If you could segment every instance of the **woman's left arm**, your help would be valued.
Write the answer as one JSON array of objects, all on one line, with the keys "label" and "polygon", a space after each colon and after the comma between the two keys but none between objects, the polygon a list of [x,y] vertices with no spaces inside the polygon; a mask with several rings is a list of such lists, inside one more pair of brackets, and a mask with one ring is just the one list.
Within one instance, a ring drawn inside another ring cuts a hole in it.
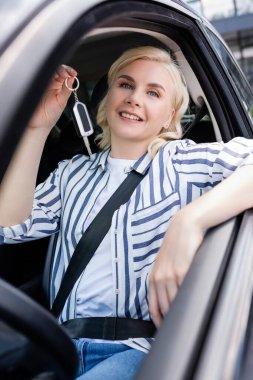
[{"label": "woman's left arm", "polygon": [[227,220],[249,208],[253,207],[253,165],[247,165],[239,168],[227,178],[211,190],[181,209],[173,218],[166,233],[155,263],[153,268],[149,276],[149,309],[154,323],[158,327],[167,311],[177,292],[190,266],[194,256],[202,242],[205,234],[208,229]]}]

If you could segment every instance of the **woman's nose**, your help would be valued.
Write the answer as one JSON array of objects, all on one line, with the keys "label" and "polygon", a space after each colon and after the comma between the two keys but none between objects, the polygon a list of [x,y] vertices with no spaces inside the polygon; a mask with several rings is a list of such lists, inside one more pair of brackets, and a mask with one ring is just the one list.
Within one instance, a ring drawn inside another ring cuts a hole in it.
[{"label": "woman's nose", "polygon": [[128,96],[126,99],[126,103],[139,107],[141,106],[142,102],[141,96],[139,92],[137,91],[132,91]]}]

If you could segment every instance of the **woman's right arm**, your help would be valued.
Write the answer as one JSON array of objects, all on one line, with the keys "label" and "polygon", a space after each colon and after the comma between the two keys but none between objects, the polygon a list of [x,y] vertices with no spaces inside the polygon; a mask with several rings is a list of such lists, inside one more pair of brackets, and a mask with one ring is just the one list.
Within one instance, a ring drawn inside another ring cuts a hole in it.
[{"label": "woman's right arm", "polygon": [[37,175],[40,161],[46,139],[62,113],[66,105],[71,92],[64,84],[65,79],[69,77],[68,82],[68,86],[72,85],[74,78],[78,73],[70,67],[62,65],[56,73],[43,97],[26,130],[8,168],[0,187],[0,226],[4,227],[22,223],[31,214]]}]

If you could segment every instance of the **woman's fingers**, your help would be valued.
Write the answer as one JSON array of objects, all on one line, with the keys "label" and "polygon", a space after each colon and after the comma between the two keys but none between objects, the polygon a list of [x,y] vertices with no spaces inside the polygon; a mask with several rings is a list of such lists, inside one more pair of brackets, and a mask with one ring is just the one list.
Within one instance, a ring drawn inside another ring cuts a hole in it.
[{"label": "woman's fingers", "polygon": [[[59,66],[53,78],[53,82],[51,84],[51,89],[58,91],[63,91],[63,95],[65,96],[69,96],[71,92],[71,89],[75,80],[74,78],[78,75],[77,71],[71,67],[66,65],[62,65],[60,66]],[[66,84],[66,80],[67,82],[67,87]]]},{"label": "woman's fingers", "polygon": [[149,284],[149,307],[150,313],[154,322],[157,327],[160,325],[162,319],[167,313],[171,304],[176,296],[178,289],[176,278],[173,278],[173,274],[169,271],[164,273],[157,268],[154,268],[150,275]]},{"label": "woman's fingers", "polygon": [[[77,71],[71,67],[66,65],[61,65],[57,70],[53,78],[47,88],[30,122],[31,128],[46,128],[51,130],[58,120],[62,113],[72,92],[71,89],[77,75]],[[68,81],[68,87],[70,88],[69,90],[65,84],[66,78]]]},{"label": "woman's fingers", "polygon": [[[171,278],[167,280],[166,284],[166,288],[167,292],[168,301],[169,307],[173,301],[178,291],[178,286],[175,280],[176,279]],[[168,306],[168,308],[165,313],[167,313],[169,308]]]},{"label": "woman's fingers", "polygon": [[160,326],[162,320],[162,316],[160,310],[158,302],[157,294],[155,285],[152,278],[150,278],[149,283],[148,299],[149,303],[149,311],[152,319],[154,323],[157,328]]},{"label": "woman's fingers", "polygon": [[61,80],[63,81],[67,78],[70,77],[74,77],[78,74],[76,70],[69,66],[65,65],[60,65],[57,70],[56,73],[56,77]]},{"label": "woman's fingers", "polygon": [[54,81],[55,85],[52,86],[52,90],[55,91],[55,94],[57,102],[62,110],[65,108],[68,99],[71,94],[72,90],[71,89],[75,86],[74,82],[77,75],[77,71],[71,67],[65,65],[61,65],[55,74]]},{"label": "woman's fingers", "polygon": [[175,298],[178,291],[181,286],[187,272],[188,268],[182,266],[178,264],[176,270],[172,264],[168,259],[166,265],[161,266],[159,262],[156,263],[149,276],[149,310],[153,320],[157,328],[169,310],[170,307]]}]

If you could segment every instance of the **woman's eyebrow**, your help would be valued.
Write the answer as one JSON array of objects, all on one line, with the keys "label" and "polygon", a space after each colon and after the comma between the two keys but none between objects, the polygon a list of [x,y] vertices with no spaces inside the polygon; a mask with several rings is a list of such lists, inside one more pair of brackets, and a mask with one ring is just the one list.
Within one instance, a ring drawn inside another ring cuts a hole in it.
[{"label": "woman's eyebrow", "polygon": [[160,84],[156,83],[148,83],[149,88],[150,87],[154,87],[162,89],[165,93],[166,92],[164,87]]},{"label": "woman's eyebrow", "polygon": [[135,81],[131,76],[122,74],[122,75],[119,76],[118,79],[126,79],[132,82],[136,82]]},{"label": "woman's eyebrow", "polygon": [[[150,87],[154,87],[162,89],[165,93],[166,92],[164,87],[160,84],[156,83],[148,83],[147,86]],[[126,79],[132,82],[135,82],[134,78],[130,77],[132,76],[126,75],[122,74],[124,75],[119,76],[118,79]]]}]

